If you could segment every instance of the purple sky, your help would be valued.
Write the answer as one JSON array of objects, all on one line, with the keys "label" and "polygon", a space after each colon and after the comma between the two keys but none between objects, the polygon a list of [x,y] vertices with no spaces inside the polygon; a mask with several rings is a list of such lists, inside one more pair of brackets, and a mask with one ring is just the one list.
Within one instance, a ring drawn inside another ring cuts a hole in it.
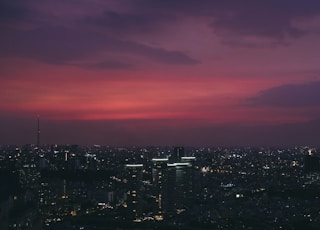
[{"label": "purple sky", "polygon": [[234,145],[246,146],[269,145],[305,145],[320,146],[320,2],[308,0],[233,1],[149,0],[27,0],[0,0],[0,144],[23,144],[36,142],[36,120],[39,113],[41,118],[41,143],[128,145]]}]

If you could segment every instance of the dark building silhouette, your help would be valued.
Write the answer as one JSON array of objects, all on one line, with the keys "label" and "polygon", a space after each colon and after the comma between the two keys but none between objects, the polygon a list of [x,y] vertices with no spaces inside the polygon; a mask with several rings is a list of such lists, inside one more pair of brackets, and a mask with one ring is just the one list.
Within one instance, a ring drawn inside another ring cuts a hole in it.
[{"label": "dark building silhouette", "polygon": [[307,155],[305,156],[304,161],[304,168],[305,172],[320,172],[320,159],[318,155],[316,154],[315,150],[309,150]]},{"label": "dark building silhouette", "polygon": [[167,179],[168,187],[168,194],[167,198],[168,200],[167,211],[168,217],[186,211],[191,208],[193,204],[194,180],[194,173],[193,162],[196,158],[192,157],[185,159],[182,157],[183,162],[179,162],[170,164],[167,164],[168,168],[168,181]]},{"label": "dark building silhouette", "polygon": [[173,162],[177,162],[180,161],[181,157],[185,156],[184,155],[184,147],[174,147],[173,152],[170,157],[170,160],[175,161]]}]

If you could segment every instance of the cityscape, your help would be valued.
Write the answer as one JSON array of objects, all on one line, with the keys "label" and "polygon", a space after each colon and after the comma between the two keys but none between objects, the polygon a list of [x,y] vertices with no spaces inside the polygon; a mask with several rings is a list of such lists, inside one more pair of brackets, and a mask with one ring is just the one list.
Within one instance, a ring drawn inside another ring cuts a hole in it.
[{"label": "cityscape", "polygon": [[265,1],[245,0],[36,0],[0,0],[0,230],[141,230],[189,230],[208,229],[229,230],[320,229],[320,0],[271,0]]},{"label": "cityscape", "polygon": [[239,148],[207,147],[203,148],[181,147],[112,147],[96,145],[90,147],[74,145],[26,145],[21,147],[13,146],[1,146],[0,162],[1,180],[5,186],[1,186],[0,217],[0,228],[5,230],[22,229],[190,229],[318,229],[320,222],[319,198],[320,180],[320,165],[316,149],[305,146],[292,148]]}]

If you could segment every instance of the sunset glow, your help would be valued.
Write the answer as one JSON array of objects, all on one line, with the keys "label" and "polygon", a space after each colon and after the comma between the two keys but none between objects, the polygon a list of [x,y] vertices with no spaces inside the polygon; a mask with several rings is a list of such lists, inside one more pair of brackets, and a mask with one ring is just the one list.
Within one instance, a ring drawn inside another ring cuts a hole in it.
[{"label": "sunset glow", "polygon": [[[0,27],[2,31],[0,39],[0,105],[2,129],[0,133],[0,143],[9,144],[16,138],[19,143],[33,143],[35,122],[39,113],[46,130],[42,130],[45,143],[57,143],[62,140],[57,134],[57,129],[69,128],[68,123],[77,122],[71,135],[66,135],[64,140],[67,144],[73,142],[112,144],[130,144],[138,138],[138,144],[172,144],[176,142],[193,145],[201,144],[214,145],[227,144],[227,139],[223,132],[234,134],[230,141],[231,145],[263,144],[278,145],[290,145],[297,140],[302,144],[314,144],[315,136],[319,135],[320,97],[319,52],[320,6],[318,2],[303,3],[288,1],[247,2],[224,3],[215,1],[131,1],[127,0],[113,1],[44,1],[32,0],[28,1],[2,1],[0,11]],[[93,134],[96,121],[109,132],[104,133],[104,140]],[[281,129],[282,143],[271,131],[278,133]],[[314,131],[306,132],[311,127],[315,127]],[[20,127],[26,127],[22,133]],[[112,130],[108,126],[113,123]]]}]

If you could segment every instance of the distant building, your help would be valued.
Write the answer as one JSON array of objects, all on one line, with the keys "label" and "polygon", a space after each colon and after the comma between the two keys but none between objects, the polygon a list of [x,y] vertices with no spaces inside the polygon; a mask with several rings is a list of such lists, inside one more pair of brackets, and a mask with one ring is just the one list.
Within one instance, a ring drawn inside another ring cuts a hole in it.
[{"label": "distant building", "polygon": [[184,147],[174,147],[173,152],[170,157],[170,161],[172,161],[176,162],[180,161],[181,157],[184,157]]},{"label": "distant building", "polygon": [[305,155],[304,162],[304,168],[305,172],[320,172],[320,159],[318,155],[316,153],[314,149],[310,149],[307,155]]},{"label": "distant building", "polygon": [[39,168],[42,169],[46,168],[47,166],[46,159],[44,157],[40,157],[39,162]]}]

